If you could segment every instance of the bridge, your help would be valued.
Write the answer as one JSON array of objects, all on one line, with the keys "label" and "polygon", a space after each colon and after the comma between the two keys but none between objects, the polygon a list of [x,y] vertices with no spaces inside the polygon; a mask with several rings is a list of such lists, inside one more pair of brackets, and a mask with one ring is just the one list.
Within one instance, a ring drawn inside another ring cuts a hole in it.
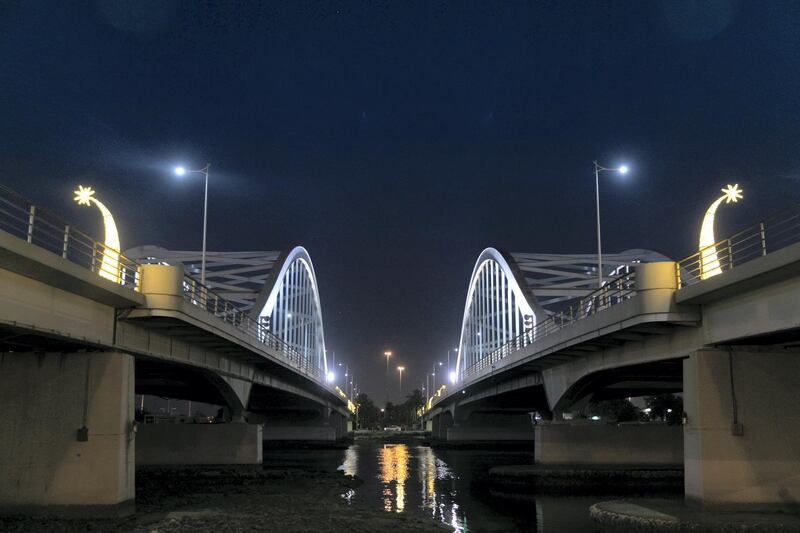
[{"label": "bridge", "polygon": [[[199,254],[145,246],[121,252],[112,214],[83,187],[75,199],[87,206],[94,201],[106,221],[106,238],[103,243],[10,190],[0,187],[0,401],[5,413],[0,439],[0,512],[24,512],[74,515],[121,514],[133,512],[136,465],[259,464],[264,440],[331,441],[348,436],[355,407],[339,388],[328,383],[321,307],[313,265],[307,251],[300,246],[284,252],[209,252],[205,286],[196,276]],[[135,394],[154,395],[222,405],[225,423],[139,424],[134,420]]]},{"label": "bridge", "polygon": [[[800,427],[797,410],[797,383],[800,367],[800,203],[770,217],[677,262],[645,250],[631,250],[608,258],[601,287],[597,288],[596,255],[512,254],[489,248],[479,255],[467,292],[457,366],[449,384],[440,388],[426,403],[423,416],[434,437],[449,440],[532,440],[537,464],[683,464],[686,499],[707,504],[796,504],[800,499]],[[577,420],[573,415],[591,401],[659,394],[666,392],[683,393],[683,426],[656,424],[610,424],[604,421]]]}]

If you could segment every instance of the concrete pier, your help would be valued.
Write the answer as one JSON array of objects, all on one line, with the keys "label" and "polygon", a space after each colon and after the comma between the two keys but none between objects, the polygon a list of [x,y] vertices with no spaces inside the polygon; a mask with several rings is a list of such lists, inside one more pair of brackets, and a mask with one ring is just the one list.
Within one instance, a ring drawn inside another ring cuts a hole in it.
[{"label": "concrete pier", "polygon": [[253,465],[262,463],[263,440],[263,426],[238,422],[223,424],[148,424],[140,426],[137,434],[136,461],[137,466],[156,465]]},{"label": "concrete pier", "polygon": [[0,432],[0,512],[7,514],[44,514],[58,516],[94,516],[131,514],[134,509],[134,465],[135,451],[133,422],[134,408],[134,365],[132,357],[118,353],[15,353],[0,353],[0,403],[3,407],[3,428]]}]

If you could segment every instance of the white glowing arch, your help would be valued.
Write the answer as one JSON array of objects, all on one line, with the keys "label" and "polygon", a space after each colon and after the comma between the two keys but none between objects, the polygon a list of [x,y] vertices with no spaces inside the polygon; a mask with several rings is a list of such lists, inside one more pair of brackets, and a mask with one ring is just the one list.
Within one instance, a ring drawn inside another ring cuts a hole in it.
[{"label": "white glowing arch", "polygon": [[[503,253],[494,248],[487,248],[479,256],[471,276],[465,305],[455,373],[455,378],[460,381],[475,368],[480,368],[488,363],[486,359],[493,352],[512,343],[518,349],[534,341],[536,325],[550,316],[557,314],[597,289],[597,256],[593,254],[525,253]],[[629,273],[638,262],[669,261],[666,256],[650,250],[633,249],[605,256],[603,276],[604,283],[611,279]]]},{"label": "white glowing arch", "polygon": [[[313,264],[305,247],[297,246],[285,252],[271,251],[206,252],[206,284],[208,288],[265,325],[269,331],[288,344],[296,352],[303,356],[305,361],[323,381],[328,370],[325,354],[325,343],[319,292]],[[198,275],[203,253],[196,251],[177,251],[149,245],[128,249],[125,254],[140,263],[182,264],[189,275]]]},{"label": "white glowing arch", "polygon": [[[502,253],[494,248],[487,248],[478,256],[469,284],[462,322],[462,326],[456,366],[456,375],[460,379],[463,369],[509,341],[534,327],[537,321],[546,317],[546,313],[537,303],[527,286],[522,275]],[[499,311],[491,314],[490,310]]]},{"label": "white glowing arch", "polygon": [[297,246],[276,261],[281,267],[273,269],[253,307],[251,313],[268,326],[270,331],[299,352],[317,364],[326,376],[328,372],[320,298],[313,264],[305,247]]}]

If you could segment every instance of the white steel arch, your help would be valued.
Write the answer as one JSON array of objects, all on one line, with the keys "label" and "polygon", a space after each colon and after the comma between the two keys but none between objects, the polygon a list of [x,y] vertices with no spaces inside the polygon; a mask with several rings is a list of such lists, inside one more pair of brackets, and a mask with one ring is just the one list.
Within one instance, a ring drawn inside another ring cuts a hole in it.
[{"label": "white steel arch", "polygon": [[[534,329],[537,323],[597,289],[597,256],[593,254],[555,254],[507,253],[488,247],[478,257],[469,284],[463,317],[456,367],[456,379],[461,381],[470,368],[480,363],[484,358],[513,340],[518,343],[526,344],[533,341],[533,332],[529,335],[523,334]],[[649,250],[635,249],[605,256],[603,276],[604,283],[631,270],[639,262],[670,261],[666,256]]]},{"label": "white steel arch", "polygon": [[518,270],[512,267],[513,262],[508,260],[503,253],[494,248],[487,248],[480,255],[473,270],[468,290],[463,317],[456,369],[456,375],[460,378],[465,368],[472,366],[492,352],[518,336],[534,327],[538,319],[544,318],[545,314],[532,296]]},{"label": "white steel arch", "polygon": [[291,250],[283,259],[279,259],[280,268],[273,271],[275,275],[270,277],[251,311],[274,334],[303,355],[310,365],[322,371],[325,376],[328,371],[325,350],[324,332],[320,299],[312,261],[305,248],[298,246]]},{"label": "white steel arch", "polygon": [[[312,373],[322,376],[323,381],[327,373],[324,333],[320,300],[313,264],[305,247],[297,246],[287,252],[269,251],[206,252],[206,284],[208,288],[260,321],[275,335],[300,354]],[[201,252],[168,250],[158,246],[146,245],[127,250],[125,255],[140,263],[181,264],[191,276],[199,273],[202,256]]]}]

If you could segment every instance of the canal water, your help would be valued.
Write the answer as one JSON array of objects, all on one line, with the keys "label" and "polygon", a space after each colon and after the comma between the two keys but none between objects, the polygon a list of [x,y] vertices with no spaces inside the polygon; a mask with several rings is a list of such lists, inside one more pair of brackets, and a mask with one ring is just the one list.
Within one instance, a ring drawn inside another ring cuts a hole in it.
[{"label": "canal water", "polygon": [[532,464],[533,452],[453,449],[437,449],[412,443],[388,443],[375,439],[359,439],[346,450],[264,450],[264,467],[288,467],[312,470],[339,470],[348,475],[358,476],[364,483],[355,488],[344,489],[341,497],[350,502],[359,502],[388,513],[411,513],[444,523],[456,533],[500,532],[585,533],[597,531],[589,515],[589,506],[604,498],[537,497],[513,498],[495,496],[486,484],[489,468],[502,465]]}]

